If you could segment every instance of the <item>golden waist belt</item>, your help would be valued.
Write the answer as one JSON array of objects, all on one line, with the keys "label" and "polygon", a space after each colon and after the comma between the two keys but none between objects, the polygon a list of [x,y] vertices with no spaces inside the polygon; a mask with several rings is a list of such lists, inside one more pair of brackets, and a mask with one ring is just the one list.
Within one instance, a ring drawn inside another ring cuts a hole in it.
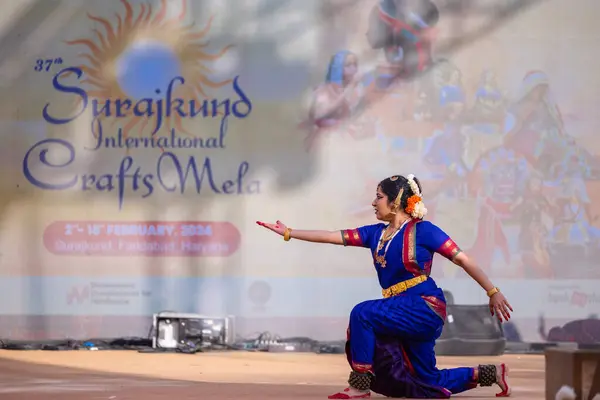
[{"label": "golden waist belt", "polygon": [[388,298],[399,294],[425,281],[429,278],[425,275],[421,275],[414,278],[401,282],[381,291],[384,298]]}]

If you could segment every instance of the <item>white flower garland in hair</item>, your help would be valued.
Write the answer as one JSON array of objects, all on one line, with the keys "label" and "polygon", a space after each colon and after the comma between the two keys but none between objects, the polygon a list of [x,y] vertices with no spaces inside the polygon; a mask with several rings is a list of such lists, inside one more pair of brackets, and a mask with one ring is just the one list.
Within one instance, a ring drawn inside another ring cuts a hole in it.
[{"label": "white flower garland in hair", "polygon": [[407,180],[410,187],[413,193],[414,194],[420,197],[421,197],[421,194],[418,186],[415,180],[415,176],[414,174],[410,174],[407,176]]},{"label": "white flower garland in hair", "polygon": [[415,175],[410,173],[407,177],[408,183],[414,195],[409,198],[408,205],[408,211],[412,218],[423,219],[426,215],[428,211],[423,202],[420,190],[415,180]]}]

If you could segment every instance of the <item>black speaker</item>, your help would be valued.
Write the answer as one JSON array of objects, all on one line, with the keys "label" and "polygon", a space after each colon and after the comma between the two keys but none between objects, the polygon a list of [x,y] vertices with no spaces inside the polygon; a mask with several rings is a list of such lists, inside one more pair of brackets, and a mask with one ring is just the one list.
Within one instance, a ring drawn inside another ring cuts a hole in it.
[{"label": "black speaker", "polygon": [[436,342],[435,350],[437,355],[452,356],[471,356],[476,355],[489,356],[500,355],[504,353],[506,346],[506,340],[500,323],[495,316],[491,316],[488,305],[447,305],[447,316],[442,334]]}]

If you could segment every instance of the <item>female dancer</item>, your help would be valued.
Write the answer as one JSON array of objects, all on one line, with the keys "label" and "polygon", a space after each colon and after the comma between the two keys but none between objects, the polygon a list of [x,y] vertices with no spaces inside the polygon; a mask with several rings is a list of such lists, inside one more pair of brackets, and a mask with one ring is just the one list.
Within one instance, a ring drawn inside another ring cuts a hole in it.
[{"label": "female dancer", "polygon": [[293,230],[278,220],[275,224],[256,222],[261,226],[270,229],[288,241],[292,238],[311,242],[364,247],[371,251],[384,298],[360,303],[351,310],[346,352],[352,370],[348,379],[349,387],[328,397],[332,399],[370,398],[370,390],[389,397],[424,398],[448,398],[451,394],[458,393],[480,386],[498,385],[502,391],[496,396],[508,396],[511,391],[506,379],[508,370],[505,365],[480,365],[474,368],[437,369],[434,349],[435,341],[441,334],[446,314],[446,306],[443,292],[430,277],[433,255],[437,252],[460,266],[488,292],[490,310],[500,321],[509,319],[512,309],[503,295],[490,281],[483,271],[475,265],[439,227],[423,219],[427,212],[423,204],[420,183],[412,174],[407,177],[393,176],[380,182],[373,203],[375,215],[382,223],[341,231]]}]

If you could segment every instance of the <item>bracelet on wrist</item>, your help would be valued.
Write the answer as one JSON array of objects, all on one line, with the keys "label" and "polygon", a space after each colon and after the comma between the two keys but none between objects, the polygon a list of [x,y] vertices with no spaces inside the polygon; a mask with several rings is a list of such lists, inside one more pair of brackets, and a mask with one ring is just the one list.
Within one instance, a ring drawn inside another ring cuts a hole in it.
[{"label": "bracelet on wrist", "polygon": [[284,230],[284,236],[283,234],[284,241],[289,241],[291,239],[291,235],[292,229],[290,228],[286,228],[285,232]]}]

